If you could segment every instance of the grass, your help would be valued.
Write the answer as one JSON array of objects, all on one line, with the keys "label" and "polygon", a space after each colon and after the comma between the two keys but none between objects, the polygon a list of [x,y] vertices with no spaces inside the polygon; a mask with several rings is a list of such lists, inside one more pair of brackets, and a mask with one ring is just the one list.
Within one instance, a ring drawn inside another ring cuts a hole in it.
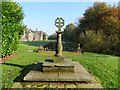
[{"label": "grass", "polygon": [[[46,58],[51,57],[56,53],[54,52],[42,52],[38,54],[34,52],[33,53],[33,49],[37,48],[37,46],[42,45],[45,43],[46,43],[46,41],[43,41],[39,42],[22,42],[19,47],[19,48],[16,52],[15,51],[16,55],[8,60],[4,63],[2,65],[2,82],[3,87],[8,88],[9,88],[13,85],[15,81],[22,81],[23,77],[27,74],[34,65],[35,64],[40,61],[44,61]],[[100,84],[105,88],[117,88],[118,86],[118,59],[119,57],[107,55],[101,54],[92,53],[86,52],[83,54],[79,54],[72,52],[63,52],[64,57],[67,58],[71,58],[72,60],[80,62],[83,66],[84,67],[92,74],[93,74]]]}]

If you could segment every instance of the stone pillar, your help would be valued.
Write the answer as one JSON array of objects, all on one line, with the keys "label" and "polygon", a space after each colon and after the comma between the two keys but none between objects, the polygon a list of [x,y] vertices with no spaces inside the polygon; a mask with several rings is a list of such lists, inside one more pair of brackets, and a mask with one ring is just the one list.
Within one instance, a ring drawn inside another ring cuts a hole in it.
[{"label": "stone pillar", "polygon": [[78,47],[76,52],[79,53],[81,52],[80,44],[78,44]]},{"label": "stone pillar", "polygon": [[56,31],[57,35],[57,40],[55,50],[56,48],[55,52],[56,50],[56,54],[53,56],[62,57],[63,57],[62,52],[63,47],[62,46],[62,42],[61,38],[62,34],[62,31]]},{"label": "stone pillar", "polygon": [[[60,17],[58,17],[55,21],[55,26],[58,27],[58,31],[56,31],[57,35],[57,40],[55,49],[56,53],[54,56],[56,56],[54,60],[54,62],[58,62],[63,60],[62,49],[63,49],[62,44],[61,36],[62,32],[61,29],[64,25],[64,20]],[[56,59],[56,57],[57,57],[57,58]],[[59,58],[58,59],[58,57],[59,57]]]}]

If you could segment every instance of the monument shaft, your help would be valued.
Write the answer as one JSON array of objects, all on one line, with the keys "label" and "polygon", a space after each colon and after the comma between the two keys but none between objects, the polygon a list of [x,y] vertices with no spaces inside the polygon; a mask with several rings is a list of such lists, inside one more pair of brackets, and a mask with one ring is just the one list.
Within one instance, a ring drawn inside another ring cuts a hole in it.
[{"label": "monument shaft", "polygon": [[55,24],[58,28],[58,31],[56,31],[57,35],[57,40],[55,49],[56,53],[54,56],[61,57],[63,57],[62,52],[62,47],[63,49],[62,45],[62,42],[61,35],[62,37],[61,33],[62,35],[61,27],[65,26],[64,25],[64,20],[62,18],[58,18],[55,20]]},{"label": "monument shaft", "polygon": [[56,49],[55,47],[56,51],[56,54],[54,56],[62,57],[63,55],[62,56],[62,51],[63,47],[62,46],[62,42],[61,37],[62,31],[56,31],[57,35],[57,36]]}]

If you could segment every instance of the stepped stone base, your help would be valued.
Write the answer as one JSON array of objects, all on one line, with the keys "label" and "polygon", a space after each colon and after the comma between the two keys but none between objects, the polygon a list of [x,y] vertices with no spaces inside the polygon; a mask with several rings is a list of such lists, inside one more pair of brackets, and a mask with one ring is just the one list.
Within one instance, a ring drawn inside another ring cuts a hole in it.
[{"label": "stepped stone base", "polygon": [[70,59],[65,59],[61,62],[57,63],[52,61],[54,60],[52,59],[46,59],[45,62],[40,62],[37,64],[35,66],[24,78],[24,81],[22,82],[16,82],[13,86],[12,88],[102,88],[102,86],[96,81],[94,77],[85,70],[80,63],[76,62],[74,62]]},{"label": "stepped stone base", "polygon": [[[61,72],[55,72],[50,70],[52,70],[52,65],[52,64],[43,62],[43,67],[44,71],[37,70],[39,66],[39,68],[41,67],[40,64],[37,64],[35,68],[34,66],[34,69],[29,72],[24,78],[24,81],[58,81],[56,82],[60,81],[75,82],[91,82],[93,78],[92,75],[87,72],[82,66],[82,65],[77,62],[74,62],[70,61],[71,63],[66,64],[68,63],[61,64],[63,63],[59,64],[61,63],[53,63],[53,66],[55,65],[60,66],[59,67],[54,67],[53,67],[54,69],[55,70],[57,68],[58,71],[59,71],[59,68],[60,67],[65,71],[63,73],[63,71]],[[73,72],[67,72],[69,71],[69,67],[73,67],[71,68],[75,71]],[[45,69],[49,69],[51,72],[44,72],[48,70]],[[65,62],[68,62],[69,60],[70,59],[66,59]],[[67,67],[68,71],[67,71],[65,67]],[[51,67],[47,67],[47,66],[51,66]]]},{"label": "stepped stone base", "polygon": [[43,62],[42,66],[43,64],[43,72],[74,72],[74,68],[75,64],[73,63],[71,59],[64,59],[58,63],[56,63],[58,62],[54,63],[54,60],[49,58],[44,61],[46,62]]}]

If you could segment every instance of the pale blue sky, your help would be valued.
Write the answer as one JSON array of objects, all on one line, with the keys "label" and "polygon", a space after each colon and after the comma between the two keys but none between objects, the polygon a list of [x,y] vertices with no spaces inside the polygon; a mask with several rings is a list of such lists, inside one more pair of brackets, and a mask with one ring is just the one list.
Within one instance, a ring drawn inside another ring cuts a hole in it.
[{"label": "pale blue sky", "polygon": [[[24,14],[25,12],[24,24],[26,24],[28,28],[30,28],[34,30],[37,28],[41,31],[41,30],[45,32],[49,35],[54,33],[57,29],[54,24],[54,20],[58,17],[62,17],[65,21],[65,25],[66,25],[70,23],[74,23],[78,22],[78,19],[83,16],[83,14],[88,7],[93,5],[93,2],[20,2],[21,6],[23,6]],[[112,5],[115,4],[119,4],[116,2],[110,2],[106,4]],[[65,26],[62,28],[63,29]]]}]

